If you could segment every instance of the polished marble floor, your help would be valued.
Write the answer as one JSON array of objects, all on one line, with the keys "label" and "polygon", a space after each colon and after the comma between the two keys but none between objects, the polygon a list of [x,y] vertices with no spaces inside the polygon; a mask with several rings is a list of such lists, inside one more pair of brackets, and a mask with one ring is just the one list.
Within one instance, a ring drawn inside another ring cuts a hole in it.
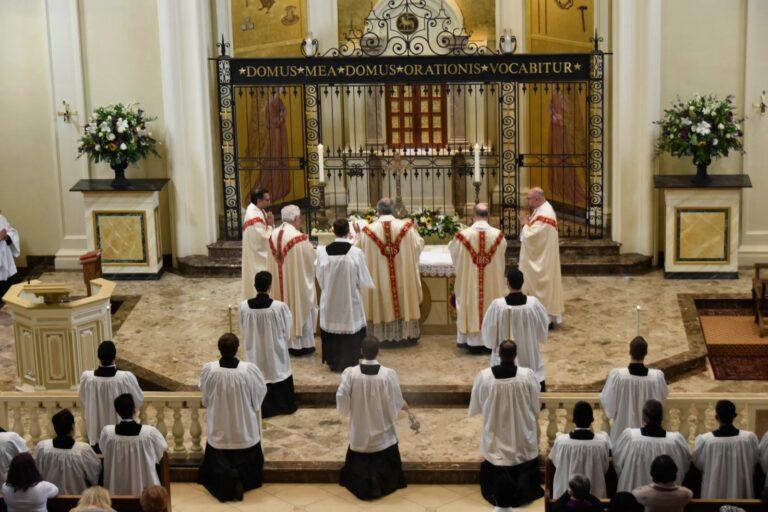
[{"label": "polished marble floor", "polygon": [[[238,511],[251,512],[255,510],[274,512],[360,512],[364,511],[377,512],[488,512],[493,508],[481,497],[478,485],[411,485],[384,498],[373,502],[365,502],[358,500],[341,486],[330,484],[266,484],[262,488],[246,493],[243,502],[220,503],[197,484],[185,483],[173,483],[172,488],[172,508],[174,512],[211,512]],[[544,511],[543,499],[517,510],[535,512]]]},{"label": "polished marble floor", "polygon": [[[660,271],[643,276],[621,277],[564,277],[566,308],[564,325],[551,333],[549,341],[541,347],[550,389],[565,391],[587,387],[598,390],[600,382],[612,367],[626,364],[628,340],[636,333],[635,305],[642,306],[641,332],[650,342],[649,363],[673,356],[689,349],[678,302],[678,293],[718,293],[748,296],[750,285],[749,273],[736,280],[712,281],[665,280]],[[227,307],[239,300],[240,281],[232,278],[188,278],[167,272],[159,281],[120,281],[115,294],[139,299],[122,322],[114,336],[121,358],[165,376],[190,389],[195,388],[201,365],[217,357],[216,340],[228,327]],[[402,385],[449,384],[470,385],[475,374],[487,364],[487,357],[468,355],[456,349],[453,336],[423,336],[419,346],[385,350],[379,360],[398,371]],[[672,385],[674,391],[768,391],[768,382],[714,381],[706,369],[687,376]],[[10,315],[2,308],[0,315],[0,389],[13,389],[15,375],[15,359]],[[298,386],[337,385],[339,376],[324,368],[318,354],[293,360],[295,382]],[[68,283],[80,294],[84,293],[81,274],[77,272],[44,273],[42,281]]]}]

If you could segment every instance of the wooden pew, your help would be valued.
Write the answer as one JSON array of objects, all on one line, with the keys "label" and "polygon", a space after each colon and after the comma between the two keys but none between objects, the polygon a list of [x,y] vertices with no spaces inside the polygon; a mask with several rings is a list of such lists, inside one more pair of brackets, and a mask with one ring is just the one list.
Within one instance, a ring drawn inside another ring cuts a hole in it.
[{"label": "wooden pew", "polygon": [[[716,500],[695,498],[686,508],[686,512],[719,512],[719,508],[724,505],[733,505],[742,508],[748,512],[764,512],[759,500],[755,499],[743,500]],[[545,485],[545,511],[549,512],[553,511],[553,503],[558,497],[552,497],[555,467],[549,459],[546,460],[544,477]],[[696,497],[701,486],[701,474],[692,464],[690,469],[683,481],[684,485],[694,490]],[[616,493],[616,473],[611,462],[606,478],[606,484],[609,497]],[[765,478],[758,466],[755,476],[755,492],[762,490]],[[607,506],[611,500],[607,499],[601,501]]]}]

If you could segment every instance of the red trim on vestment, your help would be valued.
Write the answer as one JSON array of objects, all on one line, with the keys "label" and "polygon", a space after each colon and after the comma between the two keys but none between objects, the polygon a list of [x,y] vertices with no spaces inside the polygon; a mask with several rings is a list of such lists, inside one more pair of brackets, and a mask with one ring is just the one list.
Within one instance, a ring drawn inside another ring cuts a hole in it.
[{"label": "red trim on vestment", "polygon": [[388,269],[395,319],[401,319],[399,297],[397,283],[397,277],[395,269],[395,258],[399,252],[401,243],[408,231],[413,226],[413,222],[406,222],[394,242],[391,236],[391,221],[382,221],[384,231],[385,241],[380,240],[376,234],[367,226],[363,227],[363,232],[367,234],[378,247],[382,255],[387,259]]},{"label": "red trim on vestment", "polygon": [[471,244],[461,233],[457,233],[455,237],[470,253],[473,263],[478,267],[479,305],[479,322],[482,327],[484,311],[484,293],[485,267],[490,264],[495,253],[499,245],[504,238],[504,233],[500,232],[488,251],[485,250],[485,245],[486,231],[479,231],[479,251],[476,251]]}]

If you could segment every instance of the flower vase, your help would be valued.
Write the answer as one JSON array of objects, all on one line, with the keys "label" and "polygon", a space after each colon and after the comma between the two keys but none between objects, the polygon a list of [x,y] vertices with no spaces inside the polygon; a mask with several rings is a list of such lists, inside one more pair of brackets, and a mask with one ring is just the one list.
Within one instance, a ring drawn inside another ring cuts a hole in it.
[{"label": "flower vase", "polygon": [[110,184],[113,189],[128,189],[129,183],[125,176],[125,170],[128,166],[127,162],[122,162],[120,163],[114,163],[110,166],[113,170],[115,174],[115,178]]},{"label": "flower vase", "polygon": [[703,185],[710,183],[711,179],[709,176],[707,171],[709,163],[696,163],[697,171],[696,175],[694,179],[694,183],[698,184]]}]

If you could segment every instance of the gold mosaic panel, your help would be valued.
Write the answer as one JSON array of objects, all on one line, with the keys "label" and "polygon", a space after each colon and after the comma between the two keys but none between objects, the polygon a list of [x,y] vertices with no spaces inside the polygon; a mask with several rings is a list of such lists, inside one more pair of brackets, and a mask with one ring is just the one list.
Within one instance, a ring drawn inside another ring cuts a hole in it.
[{"label": "gold mosaic panel", "polygon": [[675,208],[675,263],[727,263],[729,259],[729,238],[730,208]]},{"label": "gold mosaic panel", "polygon": [[146,232],[146,217],[144,212],[136,211],[117,212],[113,211],[105,212],[94,211],[94,220],[95,246],[102,251],[102,265],[148,265],[148,248]]}]

